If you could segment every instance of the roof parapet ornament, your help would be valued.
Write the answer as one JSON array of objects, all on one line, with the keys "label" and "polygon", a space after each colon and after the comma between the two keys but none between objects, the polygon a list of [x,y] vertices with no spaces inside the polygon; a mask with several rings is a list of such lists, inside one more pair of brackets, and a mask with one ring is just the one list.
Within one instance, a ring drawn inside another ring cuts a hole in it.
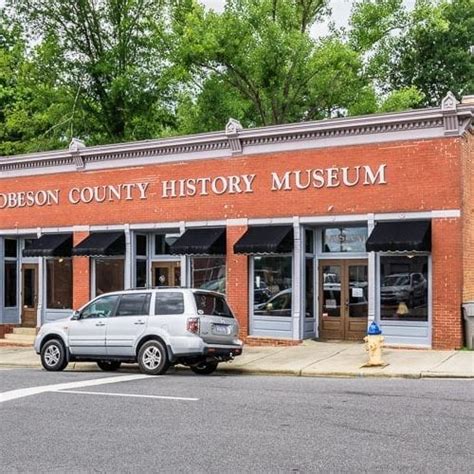
[{"label": "roof parapet ornament", "polygon": [[77,138],[72,138],[68,148],[73,158],[76,169],[83,169],[85,166],[84,160],[80,154],[81,149],[86,148],[85,142]]},{"label": "roof parapet ornament", "polygon": [[459,102],[457,100],[453,93],[450,90],[442,100],[441,103],[441,110],[443,114],[443,118],[444,132],[445,135],[458,135],[459,131],[459,123],[457,113],[457,106]]},{"label": "roof parapet ornament", "polygon": [[239,134],[243,129],[241,124],[237,119],[230,118],[226,125],[225,129],[225,133],[227,137],[229,142],[229,146],[231,150],[232,154],[237,154],[242,153],[242,145],[239,138]]}]

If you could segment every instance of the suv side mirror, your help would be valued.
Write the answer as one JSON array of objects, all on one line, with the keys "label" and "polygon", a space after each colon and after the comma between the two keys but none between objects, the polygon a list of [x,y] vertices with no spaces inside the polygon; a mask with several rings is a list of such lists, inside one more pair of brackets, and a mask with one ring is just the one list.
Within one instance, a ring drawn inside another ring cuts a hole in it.
[{"label": "suv side mirror", "polygon": [[78,311],[74,311],[72,316],[71,320],[79,320],[80,318],[80,312]]}]

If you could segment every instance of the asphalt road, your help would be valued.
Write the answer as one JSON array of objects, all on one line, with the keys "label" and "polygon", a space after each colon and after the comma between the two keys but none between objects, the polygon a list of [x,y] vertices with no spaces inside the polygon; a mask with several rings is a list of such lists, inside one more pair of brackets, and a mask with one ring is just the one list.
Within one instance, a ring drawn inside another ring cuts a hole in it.
[{"label": "asphalt road", "polygon": [[[0,473],[27,472],[191,472],[195,473],[288,472],[469,472],[473,467],[474,385],[472,381],[383,379],[326,379],[295,377],[232,376],[221,375],[199,376],[183,371],[160,377],[143,377],[136,371],[122,371],[112,374],[101,372],[65,372],[57,374],[36,370],[0,370]],[[113,382],[114,377],[122,377],[121,381]]]}]

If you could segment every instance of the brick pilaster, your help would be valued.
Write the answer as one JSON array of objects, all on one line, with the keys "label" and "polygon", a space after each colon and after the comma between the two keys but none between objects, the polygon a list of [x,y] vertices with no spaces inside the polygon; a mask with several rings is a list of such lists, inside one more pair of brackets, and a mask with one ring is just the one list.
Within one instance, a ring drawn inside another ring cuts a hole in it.
[{"label": "brick pilaster", "polygon": [[460,238],[462,230],[461,219],[457,218],[432,219],[432,299],[433,303],[432,328],[432,349],[450,349],[459,348],[463,346],[462,335],[462,317],[461,313],[463,268],[462,261],[462,242]]},{"label": "brick pilaster", "polygon": [[227,226],[227,274],[226,289],[228,301],[240,325],[240,334],[243,339],[248,335],[249,325],[249,316],[248,311],[249,305],[248,294],[249,296],[248,279],[248,257],[245,255],[238,255],[233,253],[233,246],[243,235],[247,231],[247,226],[237,226]]},{"label": "brick pilaster", "polygon": [[[73,308],[76,309],[88,302],[90,298],[90,265],[88,257],[73,257]],[[75,246],[88,237],[89,233],[80,231],[82,232],[74,232],[73,237],[73,245]]]}]

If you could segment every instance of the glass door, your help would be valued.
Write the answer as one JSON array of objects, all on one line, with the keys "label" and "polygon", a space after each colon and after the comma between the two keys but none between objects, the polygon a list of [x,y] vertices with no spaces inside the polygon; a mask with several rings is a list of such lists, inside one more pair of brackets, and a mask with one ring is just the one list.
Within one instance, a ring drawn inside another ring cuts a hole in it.
[{"label": "glass door", "polygon": [[174,261],[170,262],[152,262],[152,285],[155,287],[161,287],[180,286],[181,280],[181,267],[179,261]]},{"label": "glass door", "polygon": [[320,264],[320,277],[319,336],[323,339],[356,340],[361,340],[367,332],[368,303],[368,269],[366,260],[322,260]]},{"label": "glass door", "polygon": [[38,284],[38,265],[34,264],[24,264],[22,267],[22,312],[21,323],[22,327],[36,327],[37,323]]}]

